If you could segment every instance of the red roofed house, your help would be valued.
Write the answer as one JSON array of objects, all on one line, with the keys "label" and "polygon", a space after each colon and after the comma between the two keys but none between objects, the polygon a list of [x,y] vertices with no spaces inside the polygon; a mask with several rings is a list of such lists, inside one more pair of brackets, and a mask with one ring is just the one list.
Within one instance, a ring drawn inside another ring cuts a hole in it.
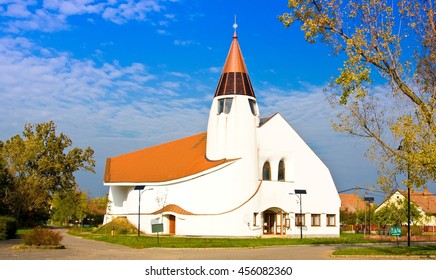
[{"label": "red roofed house", "polygon": [[[106,223],[119,216],[124,216],[144,233],[153,233],[152,223],[163,224],[163,232],[167,234],[207,236],[261,236],[267,234],[275,234],[293,236],[339,236],[339,216],[340,200],[329,170],[279,113],[265,119],[260,117],[256,98],[238,42],[236,29],[211,106],[207,131],[181,139],[107,159],[103,184],[109,187],[109,203],[105,219]],[[305,190],[307,194],[296,194],[296,190]]]},{"label": "red roofed house", "polygon": [[[420,226],[431,226],[432,232],[436,224],[436,196],[429,192],[427,188],[423,188],[425,189],[421,192],[416,191],[411,188],[410,198],[410,202],[415,205],[420,213],[421,218],[416,224]],[[407,200],[407,190],[397,190],[382,203],[375,211],[376,212],[387,205],[393,203],[399,204],[398,202],[401,200]]]},{"label": "red roofed house", "polygon": [[360,211],[364,210],[366,206],[364,201],[360,198],[359,198],[357,194],[339,194],[341,202],[341,206],[340,210],[343,211],[347,211],[351,213],[355,213],[356,211]]}]

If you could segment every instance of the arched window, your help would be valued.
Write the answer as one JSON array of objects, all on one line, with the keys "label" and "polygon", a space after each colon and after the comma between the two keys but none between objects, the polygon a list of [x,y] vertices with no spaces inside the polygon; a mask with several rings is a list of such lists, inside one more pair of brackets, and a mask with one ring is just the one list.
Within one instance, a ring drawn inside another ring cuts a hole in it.
[{"label": "arched window", "polygon": [[282,159],[279,163],[278,170],[278,181],[285,181],[285,164],[283,160]]},{"label": "arched window", "polygon": [[263,168],[263,180],[269,180],[267,181],[271,180],[271,171],[270,164],[268,161],[264,163]]}]

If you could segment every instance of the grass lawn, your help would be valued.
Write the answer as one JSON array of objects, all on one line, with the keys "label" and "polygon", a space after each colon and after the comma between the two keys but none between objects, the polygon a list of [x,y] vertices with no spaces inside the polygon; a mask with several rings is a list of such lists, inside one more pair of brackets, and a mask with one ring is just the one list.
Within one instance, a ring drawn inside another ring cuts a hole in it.
[{"label": "grass lawn", "polygon": [[74,230],[70,230],[69,234],[100,241],[108,242],[122,245],[134,248],[149,248],[153,247],[172,248],[226,248],[247,247],[256,248],[254,247],[275,246],[298,245],[344,244],[349,244],[375,242],[378,241],[364,239],[362,234],[342,234],[340,238],[305,238],[301,239],[297,238],[275,237],[261,238],[235,238],[213,237],[208,238],[198,237],[160,236],[155,235],[139,236],[131,233],[125,234],[116,234],[112,237],[109,232],[103,233],[98,233],[86,231]]}]

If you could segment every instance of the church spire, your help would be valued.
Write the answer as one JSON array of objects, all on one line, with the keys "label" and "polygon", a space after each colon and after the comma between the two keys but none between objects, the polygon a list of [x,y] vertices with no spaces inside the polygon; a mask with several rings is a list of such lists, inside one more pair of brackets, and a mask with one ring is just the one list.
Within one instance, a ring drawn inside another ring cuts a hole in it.
[{"label": "church spire", "polygon": [[239,45],[238,40],[238,36],[236,30],[238,26],[236,23],[236,16],[234,25],[233,23],[234,33],[233,38],[223,69],[216,91],[214,97],[225,95],[245,95],[250,96],[255,98],[255,96],[250,80],[246,66]]}]

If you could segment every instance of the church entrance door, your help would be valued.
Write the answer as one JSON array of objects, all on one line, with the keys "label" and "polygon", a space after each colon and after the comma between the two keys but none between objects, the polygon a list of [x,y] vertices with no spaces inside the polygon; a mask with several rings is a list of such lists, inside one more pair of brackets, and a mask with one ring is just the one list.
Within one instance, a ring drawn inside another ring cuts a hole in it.
[{"label": "church entrance door", "polygon": [[263,214],[263,225],[264,223],[263,229],[263,233],[266,234],[272,234],[276,233],[274,231],[276,215],[274,212],[269,211],[265,211]]}]

